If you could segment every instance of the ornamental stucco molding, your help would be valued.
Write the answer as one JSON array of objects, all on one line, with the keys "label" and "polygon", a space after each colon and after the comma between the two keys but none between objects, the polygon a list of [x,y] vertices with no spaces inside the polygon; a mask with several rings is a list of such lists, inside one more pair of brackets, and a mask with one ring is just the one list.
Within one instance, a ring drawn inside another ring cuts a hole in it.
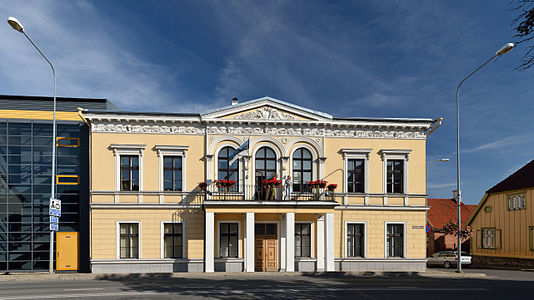
[{"label": "ornamental stucco molding", "polygon": [[199,124],[177,125],[149,124],[122,124],[116,121],[93,122],[91,128],[92,132],[97,133],[125,133],[158,134],[197,135],[204,135],[206,132],[211,135],[252,136],[282,136],[327,137],[350,138],[373,138],[396,139],[426,139],[425,130],[419,128],[415,129],[411,128],[390,128],[369,127],[367,128],[360,126],[356,128],[322,128],[317,126],[299,127],[284,125],[280,125],[275,127],[246,124],[228,124],[203,126]]},{"label": "ornamental stucco molding", "polygon": [[205,128],[198,126],[194,126],[154,125],[132,124],[108,123],[93,123],[91,127],[92,132],[99,133],[143,133],[166,134],[200,135],[205,134]]},{"label": "ornamental stucco molding", "polygon": [[268,107],[263,107],[253,111],[249,112],[236,116],[235,119],[244,120],[298,120],[295,116],[285,113],[281,112],[274,108]]}]

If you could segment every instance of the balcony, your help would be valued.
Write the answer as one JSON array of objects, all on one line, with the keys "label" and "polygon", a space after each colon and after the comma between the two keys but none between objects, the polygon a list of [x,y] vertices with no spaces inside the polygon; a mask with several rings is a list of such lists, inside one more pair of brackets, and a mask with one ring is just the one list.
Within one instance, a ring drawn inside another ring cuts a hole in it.
[{"label": "balcony", "polygon": [[284,185],[277,188],[262,186],[264,185],[235,185],[232,187],[218,187],[214,184],[206,186],[206,191],[202,192],[201,196],[203,200],[212,201],[236,201],[279,202],[283,201],[292,202],[296,201],[298,202],[305,201],[336,202],[341,203],[343,196],[335,193],[329,192],[325,189],[320,189],[313,191],[307,187],[305,191],[300,192],[292,191],[288,196]]}]

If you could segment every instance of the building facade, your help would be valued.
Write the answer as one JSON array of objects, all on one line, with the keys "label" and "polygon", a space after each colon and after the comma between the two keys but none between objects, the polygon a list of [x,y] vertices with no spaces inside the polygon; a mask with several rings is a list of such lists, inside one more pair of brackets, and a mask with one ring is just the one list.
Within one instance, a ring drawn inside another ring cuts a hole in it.
[{"label": "building facade", "polygon": [[[455,199],[443,199],[427,198],[427,204],[430,208],[427,214],[427,225],[430,227],[427,233],[427,256],[430,256],[435,253],[441,251],[452,251],[457,249],[457,236],[451,234],[447,234],[442,230],[445,225],[451,221],[457,224],[457,203]],[[475,210],[478,205],[469,205],[462,203],[461,206],[461,212],[462,226],[466,226],[465,225]],[[469,251],[471,239],[467,238],[462,240],[462,251]]]},{"label": "building facade", "polygon": [[[53,141],[52,130],[52,116],[53,102],[51,97],[17,96],[0,96],[0,272],[38,271],[49,270],[49,202],[51,186],[52,154]],[[86,99],[57,97],[56,175],[57,196],[62,202],[62,214],[58,228],[62,232],[76,232],[79,237],[79,265],[78,270],[89,270],[89,164],[88,127],[79,116],[77,107],[86,107],[103,110],[108,109],[110,104],[104,99]]]},{"label": "building facade", "polygon": [[[426,138],[436,121],[429,119],[389,119],[339,118],[267,97],[199,114],[142,113],[85,111],[84,116],[90,125],[90,144],[91,168],[90,196],[91,270],[97,273],[129,272],[298,271],[371,271],[424,270],[426,261],[426,235],[425,172]],[[311,188],[308,182],[323,180],[338,186],[331,193],[318,182]],[[286,182],[291,185],[289,194]]]},{"label": "building facade", "polygon": [[530,267],[534,267],[534,160],[533,160],[511,175],[487,191],[468,223],[472,228],[475,235],[476,243],[471,243],[471,247],[474,263],[481,264],[513,265]]}]

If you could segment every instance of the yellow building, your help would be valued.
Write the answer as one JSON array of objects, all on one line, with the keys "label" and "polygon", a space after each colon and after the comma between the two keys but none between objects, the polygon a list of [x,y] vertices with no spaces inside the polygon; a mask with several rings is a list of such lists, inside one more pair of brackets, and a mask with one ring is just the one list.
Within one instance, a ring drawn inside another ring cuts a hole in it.
[{"label": "yellow building", "polygon": [[487,191],[480,203],[468,222],[475,234],[475,243],[471,242],[471,252],[476,264],[502,264],[511,265],[534,266],[534,180],[534,160],[529,163]]},{"label": "yellow building", "polygon": [[[233,99],[232,105],[201,114],[110,112],[85,111],[84,115],[90,125],[91,165],[91,263],[93,272],[161,272],[184,271],[195,272],[232,271],[373,271],[424,270],[426,261],[425,226],[426,222],[425,187],[426,138],[436,121],[429,119],[391,119],[339,118],[267,97],[240,103]],[[339,186],[333,193],[326,188],[309,188],[308,181],[324,180]],[[265,185],[264,181],[275,177],[283,182],[277,187],[275,183]],[[235,184],[228,186],[217,180],[235,180]],[[205,192],[198,186],[202,181],[208,184]]]}]

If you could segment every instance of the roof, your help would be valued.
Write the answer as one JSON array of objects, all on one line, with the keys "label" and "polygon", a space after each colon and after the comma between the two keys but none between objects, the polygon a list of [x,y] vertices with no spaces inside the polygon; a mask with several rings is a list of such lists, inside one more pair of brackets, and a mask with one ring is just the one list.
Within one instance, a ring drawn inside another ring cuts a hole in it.
[{"label": "roof", "polygon": [[487,193],[494,193],[521,189],[534,187],[534,159],[517,171],[487,191]]},{"label": "roof", "polygon": [[[444,227],[448,222],[452,220],[457,221],[457,204],[455,199],[439,199],[427,198],[427,204],[431,207],[428,211],[427,216],[427,222],[435,229]],[[462,203],[461,206],[461,219],[462,224],[466,224],[475,210],[478,205],[470,205]]]}]

